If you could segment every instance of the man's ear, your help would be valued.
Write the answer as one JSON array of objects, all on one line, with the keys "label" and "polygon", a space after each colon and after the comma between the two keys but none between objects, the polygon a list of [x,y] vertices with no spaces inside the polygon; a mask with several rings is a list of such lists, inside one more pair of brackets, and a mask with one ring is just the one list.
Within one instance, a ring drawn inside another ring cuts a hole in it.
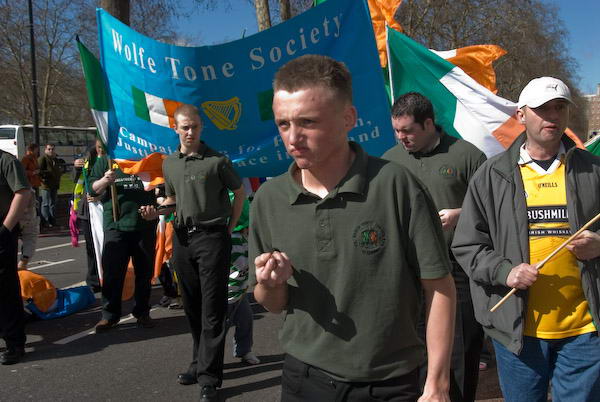
[{"label": "man's ear", "polygon": [[345,126],[347,130],[348,131],[352,130],[356,125],[357,117],[357,112],[356,108],[352,105],[350,105],[345,107],[344,115],[345,121]]},{"label": "man's ear", "polygon": [[517,119],[518,119],[520,123],[524,124],[525,122],[525,115],[523,111],[523,109],[517,109],[516,113],[517,115]]},{"label": "man's ear", "polygon": [[423,124],[424,131],[428,133],[434,132],[436,129],[435,125],[432,119],[430,118],[426,118]]}]

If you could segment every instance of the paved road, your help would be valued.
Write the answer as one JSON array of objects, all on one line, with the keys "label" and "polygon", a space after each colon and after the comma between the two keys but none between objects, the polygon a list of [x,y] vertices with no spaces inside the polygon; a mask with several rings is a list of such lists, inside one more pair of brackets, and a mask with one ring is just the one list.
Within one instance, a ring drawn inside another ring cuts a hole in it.
[{"label": "paved road", "polygon": [[[191,338],[183,312],[155,306],[162,295],[160,287],[154,287],[152,294],[152,316],[157,322],[157,327],[152,329],[136,328],[134,319],[129,315],[124,316],[118,329],[97,335],[93,334],[93,326],[101,318],[98,304],[87,310],[71,316],[49,321],[36,321],[29,323],[26,330],[28,335],[26,360],[13,366],[0,366],[0,401],[46,400],[51,401],[78,401],[83,399],[93,401],[197,401],[199,388],[195,386],[182,386],[176,383],[176,373],[186,369],[191,357]],[[263,362],[257,366],[246,366],[231,356],[231,343],[232,331],[227,335],[224,381],[221,394],[229,401],[278,401],[282,355],[277,339],[281,318],[265,312],[260,306],[253,304],[255,324],[254,339],[254,350]],[[85,279],[85,247],[72,248],[67,233],[53,233],[40,236],[37,253],[30,268],[48,278],[58,287],[66,287],[81,283]],[[482,375],[480,390],[481,401],[499,397],[495,369],[491,368]],[[124,314],[131,311],[132,303],[124,303]]]}]

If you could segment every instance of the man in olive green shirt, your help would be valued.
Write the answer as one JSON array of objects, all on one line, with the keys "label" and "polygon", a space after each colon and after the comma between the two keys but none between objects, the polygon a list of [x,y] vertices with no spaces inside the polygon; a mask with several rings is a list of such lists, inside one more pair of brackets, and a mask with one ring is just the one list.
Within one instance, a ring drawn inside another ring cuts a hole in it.
[{"label": "man in olive green shirt", "polygon": [[[400,96],[394,103],[392,110],[392,124],[398,144],[384,154],[382,158],[401,164],[407,168],[424,183],[432,197],[438,211],[449,251],[460,210],[471,178],[486,159],[485,155],[469,142],[447,135],[435,123],[433,106],[427,98],[419,93],[412,92]],[[450,252],[458,301],[452,358],[450,396],[453,401],[471,401],[475,400],[479,371],[479,360],[483,339],[483,332],[481,326],[475,319],[469,287],[468,278]],[[422,371],[427,368],[423,364]]]},{"label": "man in olive green shirt", "polygon": [[405,168],[366,154],[359,145],[347,141],[348,132],[356,125],[357,113],[352,103],[352,87],[350,74],[345,65],[326,56],[306,55],[293,60],[282,67],[275,75],[273,107],[275,122],[287,151],[294,159],[287,173],[262,184],[251,206],[250,261],[254,261],[256,284],[254,291],[255,299],[271,312],[287,311],[280,337],[286,356],[283,367],[282,396],[283,401],[320,400],[369,400],[373,398],[414,401],[420,396],[417,365],[424,359],[424,347],[415,330],[423,289],[427,313],[429,373],[422,397],[447,401],[451,342],[445,334],[453,330],[455,298],[448,257],[439,221],[430,198],[425,189]]},{"label": "man in olive green shirt", "polygon": [[0,364],[7,365],[18,363],[25,353],[24,348],[26,339],[24,329],[24,315],[17,269],[17,257],[18,223],[22,216],[32,195],[24,168],[14,156],[0,149],[0,220],[1,224],[0,231],[0,331],[6,343],[6,349],[0,356]]},{"label": "man in olive green shirt", "polygon": [[[156,220],[148,221],[142,218],[138,211],[141,206],[155,203],[154,192],[144,191],[143,184],[138,176],[125,174],[115,165],[109,166],[107,156],[100,156],[92,168],[89,179],[92,185],[91,197],[102,195],[103,209],[104,243],[101,261],[103,274],[102,293],[102,318],[95,327],[97,333],[111,329],[118,324],[121,316],[121,301],[124,282],[129,261],[132,260],[135,273],[135,304],[132,313],[137,319],[138,327],[150,328],[154,326],[149,314],[150,308],[149,300],[151,291],[151,280],[153,269],[156,234]],[[116,192],[118,211],[117,220],[113,218],[112,191]]]},{"label": "man in olive green shirt", "polygon": [[[178,381],[183,385],[198,383],[200,387],[200,400],[206,402],[219,400],[216,389],[222,384],[224,347],[226,332],[225,319],[227,311],[227,287],[231,249],[231,233],[236,226],[243,207],[245,195],[241,181],[228,158],[207,146],[200,138],[203,125],[197,108],[191,105],[182,105],[174,111],[175,129],[180,141],[179,150],[167,157],[163,164],[166,198],[162,205],[164,213],[176,212],[172,262],[178,278],[185,312],[190,325],[193,338],[193,359],[187,371],[179,374]],[[142,216],[150,218],[156,217],[157,211],[153,206],[142,208]],[[229,199],[228,189],[234,193],[233,206]]]}]

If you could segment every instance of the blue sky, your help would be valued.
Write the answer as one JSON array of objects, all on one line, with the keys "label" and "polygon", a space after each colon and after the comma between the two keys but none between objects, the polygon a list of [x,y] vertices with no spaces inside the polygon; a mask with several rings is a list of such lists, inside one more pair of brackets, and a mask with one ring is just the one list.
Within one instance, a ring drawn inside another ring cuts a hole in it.
[{"label": "blue sky", "polygon": [[600,0],[544,0],[545,2],[554,4],[559,6],[561,18],[564,22],[569,32],[569,41],[568,48],[572,57],[578,62],[579,66],[578,72],[581,78],[579,88],[583,93],[588,94],[595,93],[597,84],[600,84],[600,53],[599,49],[600,43]]},{"label": "blue sky", "polygon": [[[579,66],[577,71],[581,79],[578,86],[581,91],[586,94],[595,93],[597,84],[600,84],[600,29],[600,0],[541,0],[547,3],[557,5],[560,11],[560,15],[569,33],[567,47]],[[253,5],[247,0],[229,0],[233,6],[228,9],[223,6],[219,6],[214,10],[197,12],[197,8],[189,7],[183,12],[191,17],[181,17],[176,23],[180,26],[180,30],[192,39],[194,45],[207,45],[224,42],[240,38],[245,31],[245,35],[250,35],[258,31]],[[185,0],[189,4],[191,0]]]}]

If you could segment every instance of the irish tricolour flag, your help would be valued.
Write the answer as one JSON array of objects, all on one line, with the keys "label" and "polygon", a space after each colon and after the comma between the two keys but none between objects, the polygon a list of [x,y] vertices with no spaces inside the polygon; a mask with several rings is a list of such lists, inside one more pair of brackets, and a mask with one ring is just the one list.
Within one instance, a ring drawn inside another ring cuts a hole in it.
[{"label": "irish tricolour flag", "polygon": [[134,106],[136,116],[137,116],[149,122],[168,128],[172,128],[174,124],[173,116],[175,111],[182,103],[176,101],[165,99],[159,97],[143,91],[137,88],[132,86],[132,95]]},{"label": "irish tricolour flag", "polygon": [[105,79],[103,70],[101,65],[97,58],[77,38],[77,42],[81,59],[91,111],[101,140],[106,145],[108,137],[108,112],[111,107],[110,96],[105,84]]},{"label": "irish tricolour flag", "polygon": [[[442,126],[447,133],[456,137],[465,139],[475,145],[489,157],[501,152],[511,144],[524,128],[516,118],[517,104],[498,96],[477,82],[460,68],[444,58],[449,54],[438,54],[420,45],[403,34],[392,29],[388,29],[388,53],[391,91],[394,99],[407,92],[420,92],[431,100],[435,111],[436,123]],[[581,141],[573,134],[568,132],[569,136],[582,146]]]}]

